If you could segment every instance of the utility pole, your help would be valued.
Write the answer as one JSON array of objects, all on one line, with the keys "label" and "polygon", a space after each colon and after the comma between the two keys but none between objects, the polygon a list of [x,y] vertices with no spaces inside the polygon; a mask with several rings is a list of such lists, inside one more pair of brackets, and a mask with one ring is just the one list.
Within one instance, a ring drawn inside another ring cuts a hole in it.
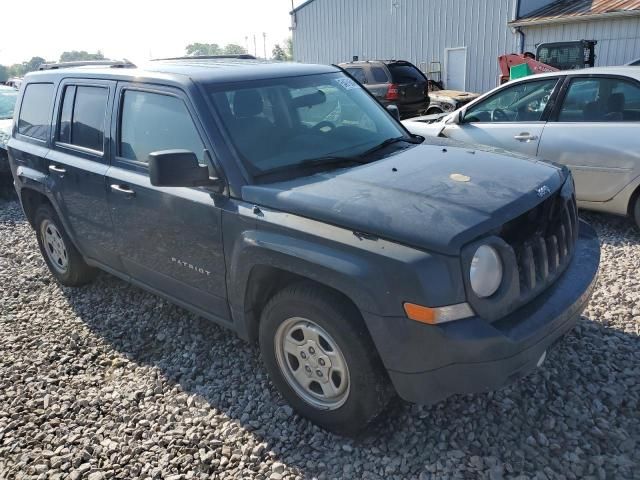
[{"label": "utility pole", "polygon": [[263,42],[264,56],[265,60],[267,59],[266,42],[266,36],[267,36],[266,32],[263,32]]},{"label": "utility pole", "polygon": [[257,49],[256,36],[254,33],[253,37],[254,49],[254,56],[258,57],[257,56]]},{"label": "utility pole", "polygon": [[249,39],[248,41],[249,37],[247,36],[245,36],[245,44],[246,52],[249,53]]}]

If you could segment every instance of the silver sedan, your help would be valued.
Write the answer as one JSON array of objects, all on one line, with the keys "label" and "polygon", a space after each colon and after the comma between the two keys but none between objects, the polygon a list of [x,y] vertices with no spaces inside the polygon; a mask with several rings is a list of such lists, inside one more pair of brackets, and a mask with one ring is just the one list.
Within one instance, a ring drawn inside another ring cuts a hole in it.
[{"label": "silver sedan", "polygon": [[602,211],[620,215],[631,215],[640,227],[640,67],[623,66],[596,68],[536,75],[513,81],[499,87],[434,123],[418,118],[403,121],[404,125],[413,133],[425,136],[442,136],[469,143],[488,145],[539,157],[566,165],[570,168],[575,179],[578,204],[581,208]]}]

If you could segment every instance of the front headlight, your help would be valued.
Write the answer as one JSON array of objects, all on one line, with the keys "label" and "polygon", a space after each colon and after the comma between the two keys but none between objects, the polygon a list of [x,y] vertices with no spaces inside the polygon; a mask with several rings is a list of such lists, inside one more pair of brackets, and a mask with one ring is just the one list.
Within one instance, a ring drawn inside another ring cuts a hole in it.
[{"label": "front headlight", "polygon": [[502,261],[496,249],[487,245],[482,245],[476,251],[471,261],[470,274],[470,283],[473,290],[476,295],[481,298],[487,298],[494,294],[499,288],[502,282],[503,274],[503,268]]}]

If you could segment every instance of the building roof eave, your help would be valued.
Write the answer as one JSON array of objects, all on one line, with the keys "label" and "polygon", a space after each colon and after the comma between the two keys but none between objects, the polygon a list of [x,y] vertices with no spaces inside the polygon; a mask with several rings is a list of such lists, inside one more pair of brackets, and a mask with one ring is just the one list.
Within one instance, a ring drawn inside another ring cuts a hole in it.
[{"label": "building roof eave", "polygon": [[572,23],[595,20],[602,20],[614,18],[632,17],[636,17],[640,16],[640,10],[624,10],[622,11],[618,11],[583,15],[579,15],[556,17],[550,17],[528,18],[519,19],[509,22],[508,25],[512,27],[522,27],[543,25],[552,24],[561,24]]},{"label": "building roof eave", "polygon": [[305,1],[296,7],[292,9],[289,13],[291,15],[295,14],[296,13],[307,6],[315,1],[316,0],[307,0]]}]

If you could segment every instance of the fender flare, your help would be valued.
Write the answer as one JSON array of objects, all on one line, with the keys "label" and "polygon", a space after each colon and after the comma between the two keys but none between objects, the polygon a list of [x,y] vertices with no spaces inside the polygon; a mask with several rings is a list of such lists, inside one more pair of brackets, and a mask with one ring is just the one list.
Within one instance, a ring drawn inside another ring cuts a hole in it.
[{"label": "fender flare", "polygon": [[46,198],[56,213],[67,234],[77,249],[77,243],[74,237],[74,233],[65,218],[62,214],[55,199],[54,194],[48,186],[48,175],[45,174],[35,169],[23,166],[19,166],[16,170],[16,176],[18,180],[16,184],[17,195],[22,207],[24,213],[31,226],[35,229],[37,227],[33,224],[33,220],[28,214],[26,208],[23,202],[23,198],[24,191],[32,191],[37,193]]},{"label": "fender flare", "polygon": [[268,266],[277,268],[326,285],[344,293],[363,311],[377,310],[380,305],[380,299],[366,288],[359,287],[353,283],[358,277],[367,278],[375,269],[360,258],[305,240],[293,240],[289,237],[275,233],[253,230],[244,232],[236,243],[229,267],[231,275],[229,298],[231,305],[242,306],[247,285],[252,270],[257,266]]},{"label": "fender flare", "polygon": [[[228,299],[239,335],[246,338],[251,337],[253,319],[247,313],[250,309],[246,302],[251,276],[256,267],[270,267],[311,280],[340,292],[344,295],[362,312],[383,311],[386,303],[392,300],[374,292],[387,282],[379,270],[366,262],[364,258],[304,239],[293,240],[289,237],[278,233],[254,230],[247,230],[236,241],[227,265],[228,269]],[[390,296],[389,288],[382,291]],[[397,308],[402,308],[398,303]]]}]

